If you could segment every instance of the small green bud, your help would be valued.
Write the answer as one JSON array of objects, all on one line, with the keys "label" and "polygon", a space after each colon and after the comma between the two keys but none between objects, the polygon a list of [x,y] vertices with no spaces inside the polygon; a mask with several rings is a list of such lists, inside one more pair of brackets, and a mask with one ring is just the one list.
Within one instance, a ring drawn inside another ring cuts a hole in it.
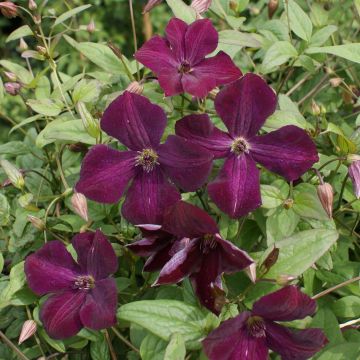
[{"label": "small green bud", "polygon": [[91,137],[97,138],[99,136],[100,132],[99,122],[93,118],[93,117],[86,107],[85,103],[81,102],[78,102],[76,106],[77,111],[81,118],[85,129]]},{"label": "small green bud", "polygon": [[8,161],[4,159],[0,161],[0,164],[8,177],[11,183],[17,188],[21,190],[25,187],[25,182],[22,174],[19,169]]}]

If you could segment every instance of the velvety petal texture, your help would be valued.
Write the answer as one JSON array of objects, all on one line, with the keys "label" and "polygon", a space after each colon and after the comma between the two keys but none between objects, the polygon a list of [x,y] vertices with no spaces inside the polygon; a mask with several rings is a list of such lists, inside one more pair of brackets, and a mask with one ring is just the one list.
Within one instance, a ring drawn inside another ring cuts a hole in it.
[{"label": "velvety petal texture", "polygon": [[350,166],[349,167],[349,175],[352,181],[355,195],[358,198],[360,198],[360,160],[358,161],[352,162]]}]

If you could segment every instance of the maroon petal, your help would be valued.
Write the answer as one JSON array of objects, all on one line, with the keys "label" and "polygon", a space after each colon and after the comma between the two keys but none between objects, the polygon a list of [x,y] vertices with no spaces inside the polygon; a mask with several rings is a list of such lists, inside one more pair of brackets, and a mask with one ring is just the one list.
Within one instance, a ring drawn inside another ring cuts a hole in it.
[{"label": "maroon petal", "polygon": [[165,39],[159,36],[154,36],[141,47],[134,55],[135,59],[153,71],[153,72],[158,73],[166,68],[178,68],[179,64],[170,48],[167,43]]},{"label": "maroon petal", "polygon": [[64,244],[59,241],[55,240],[45,244],[42,248],[26,258],[25,263],[25,273],[29,287],[38,295],[43,295],[49,293],[56,292],[72,288],[75,279],[80,273],[80,269],[66,248]]},{"label": "maroon petal", "polygon": [[171,258],[174,254],[172,252],[173,244],[174,246],[173,242],[169,242],[161,249],[160,249],[151,256],[149,257],[144,266],[143,270],[148,272],[152,272],[161,270],[164,266]]},{"label": "maroon petal", "polygon": [[352,162],[348,169],[349,175],[351,179],[353,184],[353,188],[355,193],[356,198],[360,198],[360,161],[354,161],[356,162]]},{"label": "maroon petal", "polygon": [[181,80],[182,76],[179,72],[177,68],[173,67],[175,68],[165,68],[158,73],[158,80],[161,87],[164,90],[165,96],[173,96],[184,92]]},{"label": "maroon petal", "polygon": [[176,134],[189,140],[203,147],[213,154],[215,158],[225,157],[228,153],[233,141],[229,135],[215,127],[207,114],[192,114],[194,115],[189,115],[176,122],[175,126]]},{"label": "maroon petal", "polygon": [[82,193],[90,199],[103,203],[115,203],[120,199],[128,183],[135,173],[135,162],[136,152],[128,151],[121,152],[104,145],[96,145],[86,155],[82,163],[80,174],[80,178],[75,187],[76,191]]},{"label": "maroon petal", "polygon": [[315,163],[319,160],[316,147],[305,131],[293,125],[289,125],[262,136],[257,136],[250,140],[251,154],[255,160],[271,171],[279,174],[290,181],[298,179],[302,175]]},{"label": "maroon petal", "polygon": [[222,323],[218,328],[211,332],[203,342],[204,351],[210,360],[266,360],[268,357],[268,351],[264,337],[251,337],[246,330],[246,322],[250,316],[250,312],[244,312],[239,315]]},{"label": "maroon petal", "polygon": [[86,273],[93,276],[96,280],[106,278],[111,274],[115,273],[118,267],[118,262],[115,253],[111,244],[105,236],[99,229],[95,233],[91,232],[79,233],[72,240],[72,244],[78,255],[77,261]]},{"label": "maroon petal", "polygon": [[185,36],[188,26],[185,22],[180,19],[176,18],[172,18],[169,22],[165,29],[166,37],[170,45],[172,51],[175,55],[179,62],[185,58]]},{"label": "maroon petal", "polygon": [[215,100],[215,106],[217,112],[224,122],[232,136],[242,136],[249,138],[255,135],[260,129],[266,120],[275,110],[277,102],[277,98],[275,93],[260,76],[250,73],[248,73],[239,80],[227,86],[219,92]]},{"label": "maroon petal", "polygon": [[163,213],[165,209],[180,199],[180,195],[177,189],[167,181],[161,169],[157,168],[149,172],[146,172],[142,170],[139,170],[132,184],[127,193],[126,199],[122,207],[122,214],[128,221],[134,224],[158,224],[162,222]]},{"label": "maroon petal", "polygon": [[126,91],[113,101],[106,109],[101,120],[101,127],[106,133],[115,138],[132,150],[136,150],[140,151],[146,148],[156,148],[159,144],[165,128],[167,121],[166,115],[160,106],[151,103],[146,97]]},{"label": "maroon petal", "polygon": [[228,55],[223,52],[221,52],[213,57],[205,59],[200,62],[195,66],[193,66],[191,72],[183,75],[182,83],[184,91],[201,98],[206,96],[209,92],[217,86],[227,84],[238,79],[242,74],[240,70],[236,66]]},{"label": "maroon petal", "polygon": [[103,329],[112,326],[116,324],[117,293],[117,292],[115,279],[109,278],[98,281],[96,281],[95,286],[92,290],[87,293],[85,302],[80,311],[80,317],[82,322],[85,327],[95,330]]},{"label": "maroon petal", "polygon": [[55,339],[63,339],[74,336],[80,331],[83,326],[79,315],[80,309],[85,300],[86,295],[86,291],[67,291],[58,295],[54,295],[45,301],[40,311],[40,318],[48,335]]},{"label": "maroon petal", "polygon": [[165,171],[173,182],[182,189],[188,191],[194,191],[204,184],[211,170],[213,157],[211,153],[200,146],[190,141],[178,136],[170,135],[165,143],[161,145],[158,152],[159,156],[159,162],[161,166]]},{"label": "maroon petal", "polygon": [[226,273],[231,273],[243,270],[249,266],[254,262],[252,258],[244,251],[240,249],[234,245],[229,241],[223,239],[217,234],[217,242],[220,246],[222,263],[221,270]]},{"label": "maroon petal", "polygon": [[189,203],[182,201],[178,201],[176,204],[168,209],[165,214],[163,224],[163,229],[181,238],[183,237],[192,238],[200,237],[207,234],[215,234],[219,232],[217,225],[213,219],[203,210]]},{"label": "maroon petal", "polygon": [[300,291],[298,287],[291,285],[283,288],[268,295],[264,296],[254,303],[253,308],[253,314],[260,316],[268,320],[281,321],[290,321],[304,318],[313,315],[316,309],[316,302],[308,296]]},{"label": "maroon petal", "polygon": [[187,276],[197,270],[201,263],[201,254],[199,248],[199,239],[194,239],[189,242],[185,247],[174,255],[164,266],[160,272],[159,276],[154,285],[175,284],[183,280]]},{"label": "maroon petal", "polygon": [[300,330],[290,329],[273,322],[267,321],[266,324],[266,342],[268,347],[277,353],[281,355],[282,360],[305,360],[310,358],[323,348],[326,344],[328,342],[323,332],[319,329],[310,329]]},{"label": "maroon petal", "polygon": [[255,163],[250,156],[244,155],[238,156],[232,155],[225,161],[224,165],[216,179],[208,185],[208,192],[210,197],[220,209],[234,219],[247,214],[261,205],[261,199],[259,181],[259,171],[257,168]]},{"label": "maroon petal", "polygon": [[194,22],[189,26],[185,35],[186,59],[192,67],[199,62],[207,55],[213,52],[217,48],[218,42],[218,34],[216,30],[209,19],[202,19]]},{"label": "maroon petal", "polygon": [[164,243],[163,239],[160,239],[156,237],[147,237],[140,240],[127,245],[126,247],[136,254],[137,256],[146,257],[151,255],[155,252],[159,250],[164,247]]}]

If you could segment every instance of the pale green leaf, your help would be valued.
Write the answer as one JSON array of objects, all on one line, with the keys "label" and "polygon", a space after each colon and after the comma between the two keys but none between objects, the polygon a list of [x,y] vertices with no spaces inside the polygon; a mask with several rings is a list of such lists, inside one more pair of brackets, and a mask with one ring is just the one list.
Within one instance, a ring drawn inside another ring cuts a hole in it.
[{"label": "pale green leaf", "polygon": [[85,4],[87,5],[83,5],[70,10],[64,13],[57,18],[54,23],[53,26],[54,27],[59,24],[60,24],[65,21],[79,13],[83,11],[92,6],[91,4]]},{"label": "pale green leaf", "polygon": [[276,67],[285,63],[289,60],[298,56],[297,50],[295,49],[293,45],[286,41],[278,41],[273,44],[267,51],[264,58],[263,65],[262,63],[264,72],[268,72]]},{"label": "pale green leaf", "polygon": [[332,309],[337,317],[344,318],[356,318],[360,316],[360,297],[352,295],[350,296],[346,296],[338,300],[333,304]]},{"label": "pale green leaf", "polygon": [[23,25],[15,30],[7,37],[6,42],[6,43],[15,40],[17,40],[24,37],[31,35],[33,35],[33,33],[29,26],[27,25]]},{"label": "pale green leaf", "polygon": [[[2,253],[0,250],[0,273],[2,272],[4,265],[4,258]],[[0,210],[1,212],[1,208]],[[0,215],[1,217],[1,213]]]},{"label": "pale green leaf", "polygon": [[175,16],[176,17],[184,21],[189,24],[196,20],[196,11],[192,8],[183,2],[183,0],[166,0],[167,3]]},{"label": "pale green leaf", "polygon": [[170,341],[166,349],[165,353],[164,360],[184,360],[186,355],[186,349],[183,337],[180,333],[174,333],[171,337]]},{"label": "pale green leaf", "polygon": [[15,63],[11,62],[7,60],[0,60],[0,65],[1,65],[9,71],[13,73],[18,77],[21,82],[25,84],[29,84],[33,79],[33,77],[29,71],[22,66],[19,65]]},{"label": "pale green leaf", "polygon": [[9,134],[10,134],[14,131],[20,128],[37,120],[43,117],[40,115],[34,115],[34,116],[27,118],[23,120],[18,124],[13,127],[10,131]]},{"label": "pale green leaf", "polygon": [[62,102],[58,100],[45,99],[35,100],[31,99],[27,101],[27,106],[28,104],[31,108],[33,110],[37,113],[47,116],[55,116],[59,115],[63,108],[63,104]]},{"label": "pale green leaf", "polygon": [[337,31],[337,27],[333,25],[328,25],[314,33],[310,41],[309,46],[316,47],[318,47],[324,44],[329,38],[333,33]]},{"label": "pale green leaf", "polygon": [[164,360],[165,352],[167,346],[167,342],[156,336],[151,333],[150,332],[143,340],[140,347],[140,351],[141,359],[144,360]]},{"label": "pale green leaf", "polygon": [[320,54],[322,53],[327,54],[331,54],[348,60],[356,63],[360,63],[360,43],[353,43],[349,44],[339,45],[334,46],[316,47],[311,47],[306,50],[306,53],[311,54]]},{"label": "pale green leaf", "polygon": [[339,344],[329,347],[318,356],[314,356],[314,360],[356,360],[360,359],[360,348],[358,342],[347,342],[345,343]]},{"label": "pale green leaf", "polygon": [[291,30],[300,38],[309,42],[311,38],[313,26],[309,17],[295,1],[296,0],[288,0],[288,13],[290,25]]},{"label": "pale green leaf", "polygon": [[[8,224],[9,223],[10,215],[10,206],[7,199],[5,195],[1,194],[0,195],[0,226],[4,226]],[[3,262],[3,258],[1,259],[0,257],[0,274],[1,272],[1,267],[2,269],[1,262],[2,260]]]}]

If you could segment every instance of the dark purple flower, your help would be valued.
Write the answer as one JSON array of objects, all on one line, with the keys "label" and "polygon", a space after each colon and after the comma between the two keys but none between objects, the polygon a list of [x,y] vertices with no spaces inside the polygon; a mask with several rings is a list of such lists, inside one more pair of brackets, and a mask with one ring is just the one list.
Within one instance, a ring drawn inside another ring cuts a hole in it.
[{"label": "dark purple flower", "polygon": [[162,229],[167,232],[172,234],[182,240],[177,243],[178,247],[169,261],[165,264],[161,270],[158,278],[154,285],[178,283],[189,275],[196,293],[203,305],[218,315],[219,310],[216,304],[216,296],[217,288],[222,289],[221,278],[221,274],[226,273],[233,273],[244,269],[251,265],[253,261],[246,252],[242,251],[231,243],[220,236],[218,227],[212,218],[205,212],[197,207],[182,201],[180,201],[168,209],[164,217]]},{"label": "dark purple flower", "polygon": [[353,187],[356,198],[360,199],[360,160],[359,160],[352,162],[350,166],[349,167],[348,172],[353,184]]},{"label": "dark purple flower", "polygon": [[304,360],[310,358],[322,348],[328,341],[321,330],[313,328],[302,330],[288,328],[277,323],[279,321],[291,321],[313,315],[316,309],[316,302],[302,292],[295,286],[288,286],[261,298],[253,304],[253,311],[246,311],[237,316],[222,323],[218,328],[211,332],[203,342],[204,350],[210,360],[268,360],[268,348],[281,355],[282,360]]},{"label": "dark purple flower", "polygon": [[241,72],[235,65],[229,56],[223,52],[219,52],[216,56],[205,58],[205,56],[211,53],[217,48],[218,42],[218,34],[210,20],[206,19],[198,20],[189,25],[177,18],[171,19],[166,28],[166,37],[155,36],[143,45],[135,54],[136,59],[150,69],[157,75],[160,86],[164,89],[166,97],[185,92],[197,97],[204,97],[213,89],[217,86],[229,83],[237,79],[241,76]]},{"label": "dark purple flower", "polygon": [[97,229],[95,233],[87,232],[76,235],[72,240],[72,244],[77,254],[77,261],[76,263],[62,242],[56,240],[46,243],[41,249],[28,257],[25,262],[25,272],[29,287],[39,296],[51,294],[41,308],[40,317],[48,334],[55,339],[62,339],[76,335],[83,327],[98,330],[112,326],[116,323],[117,292],[115,280],[109,276],[117,270],[118,265],[115,253],[110,243],[101,231]]},{"label": "dark purple flower", "polygon": [[103,203],[115,203],[120,199],[131,181],[131,185],[127,191],[126,199],[122,207],[122,214],[129,221],[135,224],[144,224],[143,219],[148,219],[149,223],[158,224],[164,209],[179,200],[180,194],[176,187],[168,181],[169,177],[174,184],[187,191],[194,191],[204,183],[210,171],[213,157],[211,153],[205,150],[200,146],[178,136],[169,136],[164,144],[160,144],[167,120],[164,111],[158,106],[153,104],[145,97],[125,91],[123,95],[114,100],[106,110],[101,121],[101,128],[108,134],[129,148],[129,151],[119,151],[104,145],[96,145],[88,153],[83,161],[79,181],[76,185],[76,191],[82,193],[90,199]]},{"label": "dark purple flower", "polygon": [[212,152],[216,158],[225,158],[225,162],[217,178],[208,185],[208,191],[211,198],[219,208],[230,216],[235,218],[245,215],[261,205],[261,200],[259,182],[259,171],[256,165],[256,161],[269,170],[283,176],[289,181],[298,179],[305,172],[318,160],[316,147],[305,131],[295,126],[286,126],[265,135],[256,135],[265,121],[275,110],[277,101],[276,95],[263,79],[255,74],[249,73],[220,91],[215,100],[216,110],[229,132],[222,131],[214,126],[206,114],[187,116],[176,123],[176,134],[192,141]]}]

